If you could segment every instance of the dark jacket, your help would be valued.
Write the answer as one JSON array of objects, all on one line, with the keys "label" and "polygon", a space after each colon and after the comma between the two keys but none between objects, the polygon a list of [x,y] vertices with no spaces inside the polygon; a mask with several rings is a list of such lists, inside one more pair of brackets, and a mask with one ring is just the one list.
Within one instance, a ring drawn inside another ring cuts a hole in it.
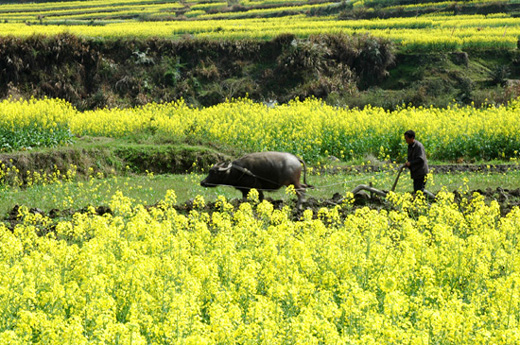
[{"label": "dark jacket", "polygon": [[411,178],[414,179],[427,175],[429,171],[428,166],[425,150],[423,144],[416,140],[415,140],[413,144],[408,144],[408,160],[410,163],[410,168]]}]

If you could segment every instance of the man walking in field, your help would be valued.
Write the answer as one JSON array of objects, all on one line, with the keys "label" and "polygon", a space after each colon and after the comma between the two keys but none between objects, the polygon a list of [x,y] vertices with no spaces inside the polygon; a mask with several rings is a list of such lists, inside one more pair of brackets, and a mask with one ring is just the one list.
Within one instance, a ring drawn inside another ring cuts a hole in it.
[{"label": "man walking in field", "polygon": [[416,140],[415,139],[415,133],[413,130],[409,130],[404,133],[405,139],[408,145],[408,154],[407,161],[404,165],[410,169],[411,177],[413,180],[414,193],[420,190],[420,191],[424,192],[426,183],[426,176],[429,172],[427,160],[425,150],[423,144]]}]

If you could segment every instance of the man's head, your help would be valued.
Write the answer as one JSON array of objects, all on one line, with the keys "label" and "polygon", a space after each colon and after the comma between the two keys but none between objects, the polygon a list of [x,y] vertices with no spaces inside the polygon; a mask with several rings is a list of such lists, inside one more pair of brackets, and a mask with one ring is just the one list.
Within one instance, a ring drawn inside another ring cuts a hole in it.
[{"label": "man's head", "polygon": [[408,145],[414,143],[415,139],[415,132],[413,130],[409,130],[404,133],[404,135],[405,139]]}]

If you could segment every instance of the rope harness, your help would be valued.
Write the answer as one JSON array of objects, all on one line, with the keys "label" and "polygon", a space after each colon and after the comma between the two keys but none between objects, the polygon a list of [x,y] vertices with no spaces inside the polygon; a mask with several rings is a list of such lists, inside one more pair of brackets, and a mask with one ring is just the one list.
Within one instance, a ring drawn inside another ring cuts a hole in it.
[{"label": "rope harness", "polygon": [[[246,175],[248,175],[256,179],[262,180],[276,185],[278,183],[269,179],[259,176],[256,175],[246,168],[243,167],[238,165],[232,164],[231,167],[241,172]],[[260,191],[275,191],[279,189],[268,189],[254,188]],[[304,191],[307,189],[303,188],[295,188],[296,191]]]}]

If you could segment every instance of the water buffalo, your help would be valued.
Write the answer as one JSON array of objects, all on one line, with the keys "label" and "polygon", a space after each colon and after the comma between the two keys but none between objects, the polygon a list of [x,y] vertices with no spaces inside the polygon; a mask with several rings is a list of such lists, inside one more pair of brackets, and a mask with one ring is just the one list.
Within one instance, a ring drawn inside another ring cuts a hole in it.
[{"label": "water buffalo", "polygon": [[[246,155],[232,162],[223,163],[217,163],[210,169],[209,174],[200,184],[204,187],[214,187],[218,185],[225,185],[232,186],[241,191],[245,200],[250,190],[253,188],[258,189],[260,201],[264,199],[263,191],[271,191],[276,190],[283,186],[294,185],[298,198],[297,206],[300,208],[305,196],[305,188],[312,188],[306,181],[306,167],[304,161],[292,154],[284,152],[259,152]],[[304,184],[300,183],[300,178],[303,164]]]}]

